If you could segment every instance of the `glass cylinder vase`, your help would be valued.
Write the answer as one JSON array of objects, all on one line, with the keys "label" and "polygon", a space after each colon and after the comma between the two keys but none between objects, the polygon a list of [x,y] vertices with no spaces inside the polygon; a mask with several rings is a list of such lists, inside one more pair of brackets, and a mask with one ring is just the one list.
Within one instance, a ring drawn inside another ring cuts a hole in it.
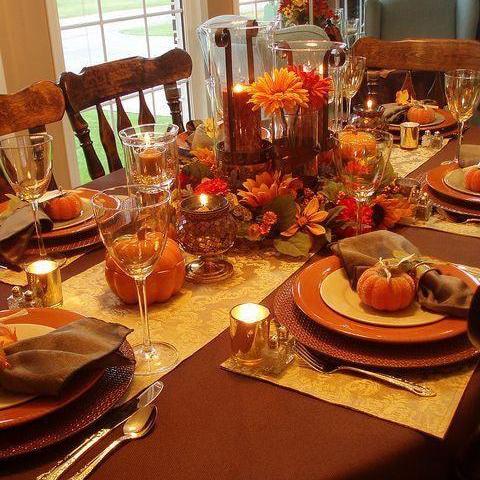
[{"label": "glass cylinder vase", "polygon": [[270,48],[272,24],[258,24],[255,20],[238,19],[203,27],[198,30],[200,37],[207,46],[210,96],[212,103],[211,110],[214,116],[215,134],[215,149],[220,172],[229,182],[232,188],[240,186],[243,181],[270,168],[273,160],[273,150],[268,130],[264,128],[261,111],[253,111],[247,87],[272,67],[272,57]]},{"label": "glass cylinder vase", "polygon": [[[339,68],[345,60],[344,44],[339,42],[325,41],[295,40],[277,42],[273,44],[274,67],[277,69],[284,68],[295,71],[303,80],[303,88],[307,89],[309,95],[308,108],[298,107],[292,110],[280,109],[275,113],[272,123],[272,140],[275,147],[276,160],[276,168],[281,170],[285,173],[292,173],[297,176],[308,177],[314,177],[318,175],[319,155],[327,149],[327,140],[329,136],[329,127],[337,131],[340,117],[340,82]],[[314,86],[317,86],[330,77],[330,84],[323,83],[324,92],[323,99]],[[333,120],[329,126],[329,103],[333,108]]]}]

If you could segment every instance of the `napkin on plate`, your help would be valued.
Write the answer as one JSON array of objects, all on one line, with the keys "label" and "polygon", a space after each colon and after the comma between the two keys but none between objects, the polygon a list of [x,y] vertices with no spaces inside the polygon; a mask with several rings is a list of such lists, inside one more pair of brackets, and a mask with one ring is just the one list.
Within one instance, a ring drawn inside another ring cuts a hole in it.
[{"label": "napkin on plate", "polygon": [[398,124],[403,122],[406,118],[406,113],[409,108],[409,105],[387,105],[384,108],[383,116],[388,124]]},{"label": "napkin on plate", "polygon": [[19,341],[6,347],[5,354],[9,366],[0,370],[0,386],[9,391],[20,393],[40,395],[58,395],[75,374],[88,369],[105,368],[109,366],[130,364],[130,360],[118,350],[132,330],[119,324],[106,322],[93,318],[83,318],[42,336],[35,337]]},{"label": "napkin on plate", "polygon": [[[10,215],[4,218],[0,225],[0,255],[8,262],[12,264],[18,263],[27,247],[30,240],[35,231],[34,219],[32,209],[30,205],[26,205],[22,203],[19,207],[13,211]],[[43,210],[39,209],[39,217],[42,231],[50,231],[53,227],[53,223]]]},{"label": "napkin on plate", "polygon": [[[400,235],[386,230],[380,230],[341,240],[332,246],[334,253],[339,256],[354,289],[361,274],[368,268],[376,264],[380,258],[394,258],[396,252],[403,252],[407,255],[413,254],[420,255],[418,249],[409,241]],[[470,287],[462,280],[453,276],[442,274],[436,269],[429,269],[419,276],[417,295],[419,303],[428,310],[464,318],[468,316],[472,295]]]}]

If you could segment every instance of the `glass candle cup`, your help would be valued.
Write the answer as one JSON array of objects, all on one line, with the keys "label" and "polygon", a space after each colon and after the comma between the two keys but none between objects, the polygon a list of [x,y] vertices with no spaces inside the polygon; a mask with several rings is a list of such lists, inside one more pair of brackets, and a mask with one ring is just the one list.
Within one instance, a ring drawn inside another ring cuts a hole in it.
[{"label": "glass candle cup", "polygon": [[27,264],[24,268],[27,276],[27,280],[30,287],[41,306],[46,307],[57,307],[63,305],[63,296],[62,291],[60,267],[57,261],[50,259],[40,259]]},{"label": "glass candle cup", "polygon": [[203,194],[199,195],[193,195],[183,200],[180,204],[179,219],[177,225],[178,240],[185,251],[199,257],[198,259],[186,265],[186,278],[191,281],[199,283],[211,283],[225,279],[233,275],[233,266],[226,260],[218,257],[233,246],[236,236],[236,223],[230,213],[228,201],[223,196]]},{"label": "glass candle cup", "polygon": [[256,366],[262,363],[266,351],[269,347],[269,332],[271,315],[269,309],[265,306],[253,303],[245,303],[233,307],[230,312],[230,331],[232,355],[233,359],[239,364],[245,366]]}]

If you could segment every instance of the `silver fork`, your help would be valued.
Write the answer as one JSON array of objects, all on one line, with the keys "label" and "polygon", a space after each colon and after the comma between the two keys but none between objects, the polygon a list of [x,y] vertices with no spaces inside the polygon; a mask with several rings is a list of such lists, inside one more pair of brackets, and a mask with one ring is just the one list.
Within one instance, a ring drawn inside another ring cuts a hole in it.
[{"label": "silver fork", "polygon": [[426,397],[431,397],[436,396],[436,393],[426,386],[416,384],[412,382],[389,375],[377,372],[366,370],[360,368],[344,365],[334,365],[327,362],[321,361],[316,357],[302,344],[297,341],[294,348],[296,352],[305,362],[308,366],[319,373],[330,374],[342,371],[348,371],[363,375],[411,392],[419,396]]}]

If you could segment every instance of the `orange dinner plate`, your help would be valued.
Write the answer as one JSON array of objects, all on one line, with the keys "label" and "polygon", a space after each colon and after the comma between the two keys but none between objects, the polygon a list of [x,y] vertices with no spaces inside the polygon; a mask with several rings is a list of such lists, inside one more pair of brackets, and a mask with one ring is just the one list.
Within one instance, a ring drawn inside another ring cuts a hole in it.
[{"label": "orange dinner plate", "polygon": [[[336,256],[331,256],[316,262],[303,270],[294,281],[292,288],[295,303],[305,315],[319,324],[333,331],[359,339],[384,343],[422,343],[442,340],[466,333],[467,329],[467,320],[450,317],[447,317],[434,323],[412,327],[386,327],[366,324],[344,317],[328,307],[320,296],[320,284],[328,275],[341,267],[341,260]],[[472,277],[452,265],[439,265],[438,269],[444,273],[456,276],[462,279],[474,290],[477,285]]]},{"label": "orange dinner plate", "polygon": [[452,171],[459,168],[457,162],[453,162],[441,165],[428,171],[426,177],[426,181],[429,187],[441,195],[456,201],[465,202],[480,207],[480,197],[476,194],[470,194],[453,189],[446,184],[444,180],[446,175]]},{"label": "orange dinner plate", "polygon": [[[64,390],[59,397],[36,397],[27,402],[6,408],[0,410],[0,429],[3,429],[20,425],[51,413],[67,405],[77,399],[91,388],[100,378],[103,374],[103,369],[98,369],[93,371],[85,372],[69,385]],[[42,325],[53,328],[58,328],[84,317],[77,313],[65,310],[53,308],[35,308],[33,309],[28,309],[28,314],[18,317],[6,320],[2,323],[9,325],[24,324]],[[1,318],[16,312],[13,310],[0,311],[0,322],[2,322]]]}]

